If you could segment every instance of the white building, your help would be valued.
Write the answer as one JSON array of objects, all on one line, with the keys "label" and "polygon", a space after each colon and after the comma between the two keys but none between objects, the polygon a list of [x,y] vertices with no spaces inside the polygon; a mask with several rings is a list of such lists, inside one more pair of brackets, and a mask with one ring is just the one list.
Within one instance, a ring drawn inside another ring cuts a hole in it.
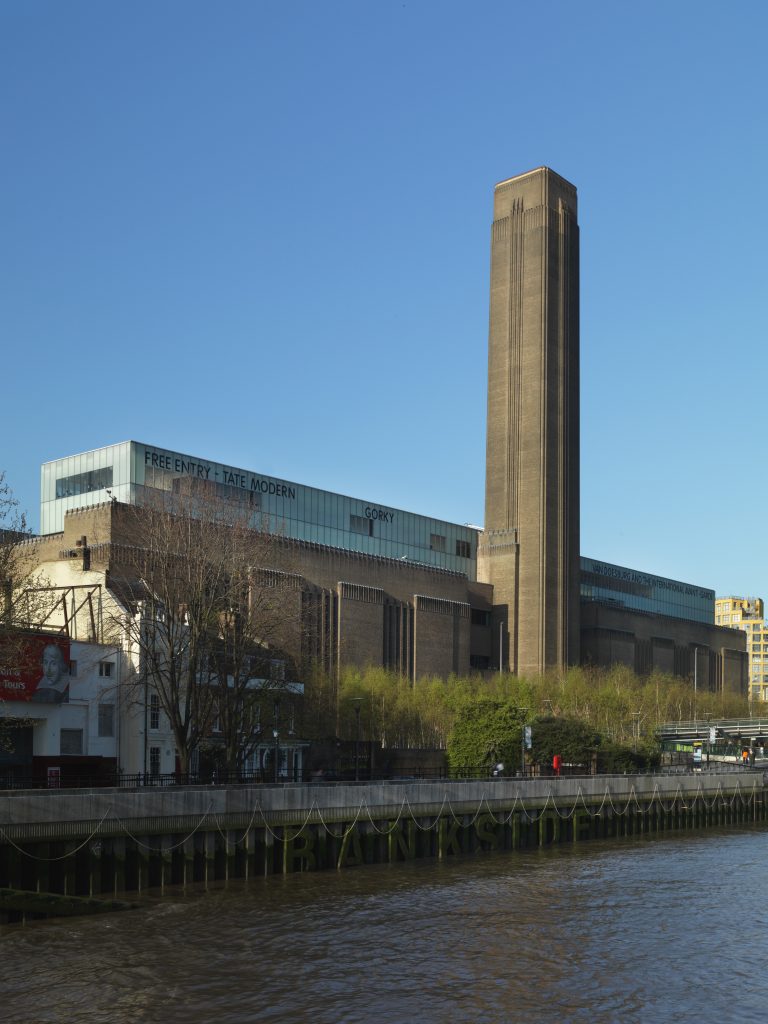
[{"label": "white building", "polygon": [[124,661],[123,652],[110,645],[75,641],[60,633],[27,633],[6,652],[0,670],[0,714],[7,740],[0,754],[0,776],[47,778],[65,785],[70,781],[104,780],[114,775],[119,765],[123,723],[120,704],[120,684]]}]

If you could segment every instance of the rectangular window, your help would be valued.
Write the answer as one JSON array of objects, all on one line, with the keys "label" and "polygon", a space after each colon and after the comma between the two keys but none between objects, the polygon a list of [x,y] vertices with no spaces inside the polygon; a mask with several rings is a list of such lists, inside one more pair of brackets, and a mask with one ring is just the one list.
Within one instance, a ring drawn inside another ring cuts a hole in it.
[{"label": "rectangular window", "polygon": [[99,662],[99,676],[102,677],[109,678],[113,676],[114,663],[110,662]]},{"label": "rectangular window", "polygon": [[152,746],[149,750],[149,771],[152,776],[158,776],[160,773],[160,747]]},{"label": "rectangular window", "polygon": [[270,678],[277,680],[285,680],[286,676],[286,666],[285,661],[278,659],[272,659],[270,662]]},{"label": "rectangular window", "polygon": [[473,608],[471,610],[471,625],[490,626],[491,619],[491,615],[490,611]]},{"label": "rectangular window", "polygon": [[442,535],[430,534],[430,549],[434,551],[445,552],[446,548],[446,537]]},{"label": "rectangular window", "polygon": [[69,477],[57,479],[56,484],[56,499],[88,493],[110,487],[113,483],[113,470],[111,466],[75,475]]},{"label": "rectangular window", "polygon": [[473,669],[483,671],[489,668],[490,661],[488,656],[478,655],[470,655],[470,667]]},{"label": "rectangular window", "polygon": [[150,695],[150,729],[157,730],[160,726],[160,704],[159,695],[154,693]]},{"label": "rectangular window", "polygon": [[458,557],[469,558],[471,557],[471,546],[468,541],[460,540],[456,540],[456,554]]},{"label": "rectangular window", "polygon": [[67,755],[83,755],[83,729],[60,729],[60,752],[62,756]]},{"label": "rectangular window", "polygon": [[373,520],[358,515],[350,514],[350,532],[368,536],[373,536]]},{"label": "rectangular window", "polygon": [[241,507],[247,507],[254,511],[261,510],[261,497],[259,493],[253,490],[246,490],[237,486],[200,479],[195,477],[182,476],[171,478],[170,487],[173,494],[187,496],[200,496],[206,499],[211,496],[220,497],[224,502]]},{"label": "rectangular window", "polygon": [[100,703],[98,707],[98,737],[114,737],[115,733],[114,728],[114,716],[115,706],[111,703]]}]

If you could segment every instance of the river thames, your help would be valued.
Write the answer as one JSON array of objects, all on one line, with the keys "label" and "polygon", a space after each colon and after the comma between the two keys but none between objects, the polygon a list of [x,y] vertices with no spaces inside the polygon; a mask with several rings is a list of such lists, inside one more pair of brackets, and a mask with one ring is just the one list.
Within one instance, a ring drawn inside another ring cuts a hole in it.
[{"label": "river thames", "polygon": [[768,1011],[767,941],[759,910],[768,880],[768,829],[758,828],[584,844],[533,851],[269,878],[175,891],[145,902],[139,910],[107,916],[52,921],[0,928],[0,1019],[6,1024],[71,1024],[301,1022],[332,1024],[438,1022],[648,1022],[673,1020],[763,1021]]}]

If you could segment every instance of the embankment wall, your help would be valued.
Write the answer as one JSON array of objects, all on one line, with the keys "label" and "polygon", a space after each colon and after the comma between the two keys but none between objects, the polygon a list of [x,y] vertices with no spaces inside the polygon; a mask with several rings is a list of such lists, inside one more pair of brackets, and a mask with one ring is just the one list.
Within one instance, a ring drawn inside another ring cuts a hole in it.
[{"label": "embankment wall", "polygon": [[662,833],[671,830],[719,828],[767,820],[768,793],[762,772],[730,772],[661,776],[598,776],[579,778],[260,786],[143,788],[134,790],[8,791],[0,792],[0,888],[76,896],[112,896],[166,886],[298,871],[324,870],[429,857],[440,859],[492,850],[517,850],[554,844]]}]

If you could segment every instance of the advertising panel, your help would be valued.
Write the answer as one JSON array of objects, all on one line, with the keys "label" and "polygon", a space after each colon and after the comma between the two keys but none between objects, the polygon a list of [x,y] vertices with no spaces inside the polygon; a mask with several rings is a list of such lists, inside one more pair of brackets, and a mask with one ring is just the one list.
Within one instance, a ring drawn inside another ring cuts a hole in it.
[{"label": "advertising panel", "polygon": [[60,703],[67,699],[69,688],[70,643],[68,638],[46,635],[23,636],[6,643],[0,651],[0,700],[45,703]]}]

